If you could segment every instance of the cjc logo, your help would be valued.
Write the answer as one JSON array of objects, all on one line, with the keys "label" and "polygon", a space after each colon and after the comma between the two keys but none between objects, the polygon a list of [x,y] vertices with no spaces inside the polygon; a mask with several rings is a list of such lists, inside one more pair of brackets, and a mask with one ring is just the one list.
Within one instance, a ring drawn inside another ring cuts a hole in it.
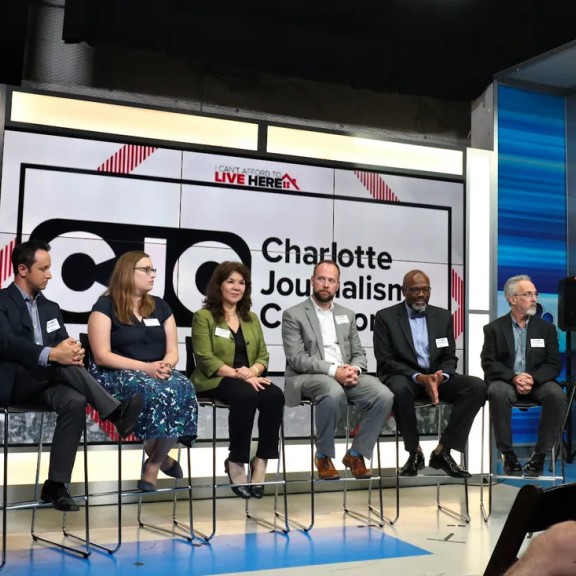
[{"label": "cjc logo", "polygon": [[52,219],[39,224],[30,235],[30,239],[39,239],[51,243],[54,255],[52,259],[62,263],[60,278],[56,277],[51,283],[58,285],[64,293],[58,298],[66,322],[81,324],[86,323],[93,304],[106,287],[116,259],[124,253],[133,250],[142,250],[150,254],[159,271],[155,287],[163,287],[162,297],[166,300],[172,309],[178,326],[191,326],[192,310],[200,307],[207,283],[215,267],[223,260],[240,260],[251,269],[251,254],[248,246],[243,239],[233,233],[216,231],[119,224],[61,219]]}]

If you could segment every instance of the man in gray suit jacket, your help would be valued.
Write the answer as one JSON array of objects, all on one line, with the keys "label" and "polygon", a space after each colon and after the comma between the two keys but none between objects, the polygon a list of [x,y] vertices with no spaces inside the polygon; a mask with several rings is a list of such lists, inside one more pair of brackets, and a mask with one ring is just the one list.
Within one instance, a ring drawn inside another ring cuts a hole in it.
[{"label": "man in gray suit jacket", "polygon": [[357,331],[354,312],[333,302],[333,298],[339,287],[340,269],[334,261],[322,261],[316,264],[311,280],[313,293],[309,299],[285,311],[283,315],[282,330],[283,344],[287,362],[285,395],[287,406],[297,406],[303,398],[316,402],[316,462],[319,478],[327,480],[339,479],[340,475],[331,460],[335,457],[334,435],[337,424],[349,401],[362,409],[364,414],[351,448],[344,457],[343,464],[348,467],[356,478],[370,477],[370,472],[365,465],[364,458],[371,458],[374,446],[392,407],[393,397],[389,390],[375,378],[366,374],[367,362]]},{"label": "man in gray suit jacket", "polygon": [[482,379],[456,373],[457,362],[451,315],[448,310],[427,304],[431,293],[430,279],[421,270],[412,270],[405,275],[402,288],[405,300],[399,304],[381,310],[377,313],[374,330],[374,351],[377,362],[377,375],[394,392],[394,413],[398,427],[402,434],[409,457],[399,473],[404,476],[416,476],[424,466],[424,456],[420,447],[414,400],[419,397],[427,398],[435,404],[444,399],[453,404],[452,411],[439,443],[431,455],[429,465],[433,468],[443,470],[452,477],[469,478],[470,474],[455,462],[450,453],[451,448],[463,452],[474,418],[486,400],[486,387]]},{"label": "man in gray suit jacket", "polygon": [[[503,455],[503,467],[505,474],[512,475],[539,476],[543,471],[546,453],[551,452],[565,414],[567,401],[566,395],[555,379],[560,375],[561,366],[557,332],[554,325],[536,316],[538,292],[528,276],[520,275],[508,279],[504,286],[504,295],[510,306],[510,313],[497,319],[484,327],[485,340],[481,356],[482,363],[488,388],[488,396],[496,444]],[[511,425],[512,421],[512,404],[520,398],[543,405],[536,447],[529,461],[522,468],[513,449]]]}]

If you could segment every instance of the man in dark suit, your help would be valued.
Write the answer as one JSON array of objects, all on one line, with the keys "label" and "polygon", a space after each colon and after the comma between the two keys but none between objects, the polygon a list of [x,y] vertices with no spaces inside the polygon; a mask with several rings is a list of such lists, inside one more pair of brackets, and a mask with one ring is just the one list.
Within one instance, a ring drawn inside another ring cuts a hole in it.
[{"label": "man in dark suit", "polygon": [[424,456],[420,447],[414,400],[419,397],[428,396],[435,405],[442,399],[453,404],[451,415],[438,445],[430,456],[429,467],[443,470],[452,477],[469,478],[470,474],[455,462],[450,453],[451,448],[463,452],[474,418],[486,399],[486,386],[481,379],[456,373],[457,358],[455,352],[452,317],[449,311],[435,306],[428,305],[431,289],[429,277],[421,270],[412,270],[405,275],[402,290],[405,300],[399,304],[379,311],[376,316],[374,331],[374,351],[377,362],[377,375],[394,393],[394,413],[398,427],[402,434],[409,457],[399,473],[404,476],[415,476],[424,466]]},{"label": "man in dark suit", "polygon": [[122,404],[97,383],[83,367],[84,350],[77,341],[69,337],[65,328],[59,306],[44,297],[42,293],[51,277],[50,245],[39,241],[28,241],[15,247],[12,256],[14,282],[0,292],[0,404],[5,406],[20,405],[46,406],[58,414],[53,438],[48,478],[42,487],[41,500],[52,503],[55,508],[62,511],[75,511],[79,508],[70,495],[66,486],[70,481],[78,445],[84,428],[86,403],[92,405],[99,413],[101,418],[112,420],[121,436],[128,436],[132,431],[142,407],[142,398],[135,394],[128,403]]},{"label": "man in dark suit", "polygon": [[358,334],[354,311],[332,302],[339,287],[340,269],[334,261],[322,261],[316,264],[311,280],[313,293],[309,299],[283,312],[282,335],[287,364],[285,393],[287,406],[297,406],[303,397],[316,402],[316,462],[319,478],[326,480],[339,479],[340,475],[331,461],[335,456],[335,428],[349,401],[362,409],[363,413],[361,424],[350,449],[343,458],[343,464],[350,469],[356,478],[365,478],[371,475],[365,465],[364,458],[371,458],[374,446],[392,407],[392,394],[374,377],[367,374],[367,359]]},{"label": "man in dark suit", "polygon": [[[538,476],[542,473],[547,451],[551,452],[565,414],[567,397],[555,380],[560,373],[561,365],[557,332],[554,325],[536,316],[538,292],[528,276],[520,275],[508,279],[504,286],[504,295],[510,306],[511,312],[484,327],[485,340],[481,355],[482,367],[485,373],[496,445],[503,455],[503,467],[506,474],[515,475]],[[536,447],[529,461],[522,468],[513,449],[511,425],[512,404],[521,398],[543,405]]]}]

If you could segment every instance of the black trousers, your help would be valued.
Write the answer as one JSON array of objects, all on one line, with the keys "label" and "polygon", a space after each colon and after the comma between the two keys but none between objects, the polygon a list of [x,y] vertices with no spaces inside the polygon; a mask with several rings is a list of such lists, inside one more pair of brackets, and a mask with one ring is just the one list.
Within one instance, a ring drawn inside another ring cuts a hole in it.
[{"label": "black trousers", "polygon": [[197,393],[197,398],[214,398],[222,401],[229,405],[229,457],[232,462],[245,463],[249,462],[252,432],[256,410],[259,410],[258,425],[258,445],[256,456],[263,459],[278,459],[279,432],[283,416],[284,396],[282,390],[273,384],[266,385],[263,390],[257,391],[246,381],[230,377],[224,377],[217,388]]},{"label": "black trousers", "polygon": [[17,365],[15,386],[12,392],[11,404],[45,405],[58,414],[52,444],[48,477],[51,481],[66,483],[70,481],[79,442],[83,431],[86,415],[85,411],[87,403],[96,409],[103,420],[107,418],[119,407],[120,402],[112,396],[82,367],[54,365],[44,368],[40,367],[34,368]]},{"label": "black trousers", "polygon": [[[454,374],[439,387],[439,399],[452,403],[453,407],[446,427],[440,439],[442,446],[463,452],[465,447],[470,430],[476,415],[485,402],[486,398],[486,383],[477,377]],[[424,388],[416,384],[408,377],[401,375],[388,376],[385,383],[394,394],[393,411],[398,428],[403,436],[405,449],[410,452],[415,451],[419,445],[419,435],[417,425],[415,402],[416,398],[428,398]]]}]

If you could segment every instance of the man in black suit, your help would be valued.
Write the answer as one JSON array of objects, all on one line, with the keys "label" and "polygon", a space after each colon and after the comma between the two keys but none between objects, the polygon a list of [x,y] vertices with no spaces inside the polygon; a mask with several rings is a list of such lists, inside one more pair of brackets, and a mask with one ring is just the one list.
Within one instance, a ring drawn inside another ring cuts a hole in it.
[{"label": "man in black suit", "polygon": [[132,431],[142,407],[142,399],[136,393],[127,404],[122,404],[97,383],[83,367],[84,350],[77,341],[69,337],[65,328],[59,306],[44,297],[42,293],[51,277],[50,245],[39,241],[28,241],[15,247],[12,256],[14,282],[0,292],[0,405],[44,405],[57,413],[57,420],[53,438],[48,478],[42,487],[41,500],[52,503],[55,508],[62,511],[75,511],[79,508],[70,495],[66,486],[70,481],[78,445],[84,428],[86,403],[92,405],[99,413],[101,418],[112,420],[121,436],[128,436]]},{"label": "man in black suit", "polygon": [[[547,452],[551,452],[565,414],[567,398],[556,380],[561,370],[561,361],[556,326],[536,316],[538,292],[528,276],[519,275],[508,279],[504,286],[504,295],[510,306],[511,312],[484,327],[485,340],[481,355],[482,367],[485,373],[496,445],[503,455],[503,467],[506,474],[515,475],[538,476],[542,473]],[[513,449],[511,425],[512,404],[521,398],[543,405],[536,447],[529,460],[522,468]]]},{"label": "man in black suit", "polygon": [[399,473],[404,476],[415,476],[424,466],[424,457],[419,442],[415,405],[415,398],[426,396],[436,405],[441,399],[453,403],[453,409],[439,443],[431,455],[429,463],[430,467],[443,470],[452,477],[467,478],[471,475],[451,457],[450,448],[463,452],[474,418],[486,400],[486,386],[481,379],[456,373],[457,361],[451,313],[447,310],[428,305],[431,289],[429,277],[421,270],[412,270],[405,275],[402,290],[405,300],[397,305],[380,310],[376,316],[374,331],[374,351],[377,362],[377,374],[381,381],[387,385],[394,394],[394,413],[397,425],[403,436],[405,448],[409,453],[409,458]]}]

